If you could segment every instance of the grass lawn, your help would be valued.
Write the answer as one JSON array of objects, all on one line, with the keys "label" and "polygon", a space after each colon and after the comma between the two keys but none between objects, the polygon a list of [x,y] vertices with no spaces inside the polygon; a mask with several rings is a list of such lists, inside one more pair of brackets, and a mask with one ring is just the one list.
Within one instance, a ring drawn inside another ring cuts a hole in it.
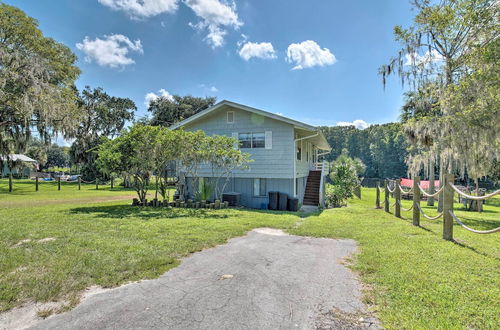
[{"label": "grass lawn", "polygon": [[[360,244],[360,252],[354,260],[353,269],[360,273],[362,280],[371,288],[365,296],[366,302],[374,304],[378,315],[385,327],[397,329],[406,328],[447,329],[464,328],[485,329],[500,329],[500,234],[480,235],[468,232],[457,225],[453,226],[456,243],[442,240],[442,220],[429,221],[422,218],[420,228],[411,225],[412,211],[401,213],[405,219],[398,219],[382,210],[374,210],[375,190],[363,189],[363,200],[352,200],[347,208],[327,210],[318,216],[308,217],[299,228],[290,230],[292,234],[338,238],[352,238]],[[482,214],[472,212],[456,211],[457,216],[466,224],[476,229],[486,230],[500,226],[500,198],[496,199],[486,206]],[[437,215],[435,208],[425,207],[425,211],[430,215]],[[411,201],[404,201],[402,205],[406,208],[411,205]],[[455,204],[455,209],[460,208],[460,204]]]},{"label": "grass lawn", "polygon": [[[128,206],[135,192],[118,188],[111,192],[108,188],[97,190],[91,185],[76,191],[76,186],[63,186],[59,192],[56,184],[41,186],[37,194],[32,183],[16,184],[14,194],[5,194],[6,180],[0,182],[0,311],[5,311],[28,301],[45,301],[65,299],[74,304],[78,301],[78,293],[94,284],[108,287],[143,278],[155,278],[178,264],[180,257],[224,242],[257,227],[281,228],[293,234],[311,236],[356,239],[361,249],[351,265],[371,289],[366,292],[365,300],[374,305],[383,324],[386,328],[498,328],[500,324],[498,313],[500,306],[500,234],[480,235],[467,232],[455,225],[456,243],[441,240],[442,220],[432,221],[422,220],[422,228],[411,226],[411,220],[399,219],[374,208],[374,190],[363,189],[363,200],[352,200],[346,208],[328,210],[301,220],[298,214],[264,212],[248,210],[200,210],[145,208]],[[500,225],[500,199],[495,199],[493,204],[486,205],[483,214],[459,211],[455,212],[466,224],[478,229],[489,229]],[[412,212],[402,212],[405,217],[410,218]],[[432,215],[432,209],[425,209]]]},{"label": "grass lawn", "polygon": [[[226,210],[205,210],[146,208],[129,206],[131,200],[118,200],[93,203],[80,200],[86,198],[133,196],[133,191],[101,189],[97,191],[90,186],[81,191],[64,186],[60,192],[56,185],[44,187],[47,191],[19,190],[14,194],[0,193],[0,311],[5,311],[28,301],[47,301],[63,299],[77,303],[77,293],[94,284],[109,287],[135,280],[157,277],[178,264],[178,259],[191,253],[226,242],[230,238],[241,235],[256,227],[269,227],[290,228],[298,219],[297,215],[262,213],[258,211]],[[19,206],[14,203],[19,200],[28,202]],[[57,203],[47,202],[54,199]]]}]

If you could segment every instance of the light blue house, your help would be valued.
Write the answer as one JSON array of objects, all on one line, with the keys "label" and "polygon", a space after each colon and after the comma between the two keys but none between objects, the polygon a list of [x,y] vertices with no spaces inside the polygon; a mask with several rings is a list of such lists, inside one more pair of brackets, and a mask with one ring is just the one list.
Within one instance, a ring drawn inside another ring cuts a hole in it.
[{"label": "light blue house", "polygon": [[[247,170],[235,170],[224,192],[239,192],[241,205],[252,208],[260,208],[268,204],[268,192],[277,191],[299,199],[299,203],[307,205],[319,205],[323,203],[324,197],[324,177],[328,174],[321,160],[323,155],[328,153],[331,149],[323,134],[315,127],[272,113],[224,100],[216,105],[172,126],[171,129],[183,128],[188,131],[202,130],[208,135],[222,135],[234,137],[240,141],[239,146],[242,151],[250,154],[252,161]],[[210,178],[212,174],[208,167],[201,166],[198,171],[199,177]]]},{"label": "light blue house", "polygon": [[19,154],[11,154],[7,156],[1,156],[2,169],[0,177],[7,177],[11,175],[17,178],[29,178],[32,172],[37,169],[38,163],[37,161],[25,155]]}]

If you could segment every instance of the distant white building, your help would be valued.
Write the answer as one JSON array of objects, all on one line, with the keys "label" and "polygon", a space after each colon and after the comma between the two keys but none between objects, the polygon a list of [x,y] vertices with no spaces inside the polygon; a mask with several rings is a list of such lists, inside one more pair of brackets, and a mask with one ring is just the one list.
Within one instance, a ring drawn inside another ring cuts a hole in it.
[{"label": "distant white building", "polygon": [[[25,155],[21,154],[9,154],[11,155],[1,157],[3,164],[1,175],[3,177],[9,176],[10,172],[15,176],[26,177],[30,177],[32,171],[37,169],[38,165],[37,161]],[[14,164],[14,166],[11,165]]]}]

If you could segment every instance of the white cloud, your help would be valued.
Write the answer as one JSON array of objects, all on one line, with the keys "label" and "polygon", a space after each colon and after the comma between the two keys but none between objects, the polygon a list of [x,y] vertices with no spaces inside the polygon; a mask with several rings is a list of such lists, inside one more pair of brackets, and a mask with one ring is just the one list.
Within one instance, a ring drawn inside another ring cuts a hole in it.
[{"label": "white cloud", "polygon": [[194,13],[202,20],[195,24],[189,23],[194,28],[200,30],[207,29],[208,33],[206,37],[207,42],[214,48],[222,46],[224,42],[224,36],[228,33],[224,28],[231,27],[238,29],[243,23],[239,19],[236,10],[236,6],[234,2],[224,2],[217,0],[184,0],[185,4],[194,11]]},{"label": "white cloud", "polygon": [[253,57],[264,59],[276,59],[276,53],[274,49],[272,44],[268,42],[256,43],[251,42],[247,42],[240,48],[239,53],[240,57],[247,61]]},{"label": "white cloud", "polygon": [[109,36],[105,35],[103,39],[98,38],[91,40],[86,36],[82,43],[77,43],[76,47],[85,53],[85,61],[90,62],[94,61],[101,66],[107,66],[114,68],[125,66],[136,63],[132,58],[128,57],[130,51],[143,54],[143,49],[140,40],[131,41],[128,37],[120,34],[114,34]]},{"label": "white cloud", "polygon": [[159,98],[159,97],[163,97],[171,101],[175,100],[174,99],[172,95],[166,90],[164,89],[160,89],[157,94],[153,92],[148,93],[146,94],[144,104],[147,106],[145,107],[149,107],[150,102],[155,100]]},{"label": "white cloud", "polygon": [[243,45],[248,40],[248,36],[242,33],[240,36],[241,36],[241,41],[240,39],[237,43],[237,47],[240,48],[242,44]]},{"label": "white cloud", "polygon": [[408,66],[413,64],[418,66],[423,65],[427,65],[432,63],[441,61],[444,59],[442,55],[436,50],[433,49],[433,50],[425,52],[424,55],[420,55],[417,53],[410,54],[406,54],[406,61],[404,65]]},{"label": "white cloud", "polygon": [[172,13],[176,11],[178,7],[178,0],[97,0],[102,4],[116,10],[122,11],[128,14],[130,18],[134,19],[138,19],[150,17],[158,15],[164,13]]},{"label": "white cloud", "polygon": [[359,120],[355,120],[352,122],[337,122],[336,126],[354,126],[359,129],[364,129],[369,127],[370,125],[366,122],[364,120],[358,119]]},{"label": "white cloud", "polygon": [[207,86],[207,85],[202,83],[202,84],[197,85],[199,86],[199,87],[205,90],[205,92],[208,92],[215,93],[219,92],[218,88],[217,88],[214,86]]},{"label": "white cloud", "polygon": [[288,46],[287,53],[287,62],[294,64],[293,70],[298,70],[311,67],[318,66],[333,65],[336,61],[335,55],[331,53],[329,49],[325,48],[321,49],[319,45],[314,41],[308,40],[301,43],[293,43]]}]

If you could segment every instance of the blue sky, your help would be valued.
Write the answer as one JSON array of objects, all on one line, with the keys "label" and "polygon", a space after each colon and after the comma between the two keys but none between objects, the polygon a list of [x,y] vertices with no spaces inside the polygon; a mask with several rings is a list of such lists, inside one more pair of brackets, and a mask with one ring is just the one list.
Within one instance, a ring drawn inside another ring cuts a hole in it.
[{"label": "blue sky", "polygon": [[111,95],[131,98],[137,103],[139,117],[146,114],[145,97],[163,94],[190,94],[198,96],[216,96],[220,100],[226,99],[280,114],[315,125],[335,125],[340,122],[364,121],[369,124],[390,122],[397,120],[402,100],[402,89],[396,77],[392,78],[384,92],[377,69],[399,50],[391,32],[395,24],[409,25],[414,14],[408,0],[315,0],[305,1],[283,0],[237,0],[233,1],[209,0],[9,0],[5,3],[17,6],[39,21],[41,29],[45,34],[69,46],[78,56],[82,73],[77,83],[79,89],[85,86],[102,87]]}]

